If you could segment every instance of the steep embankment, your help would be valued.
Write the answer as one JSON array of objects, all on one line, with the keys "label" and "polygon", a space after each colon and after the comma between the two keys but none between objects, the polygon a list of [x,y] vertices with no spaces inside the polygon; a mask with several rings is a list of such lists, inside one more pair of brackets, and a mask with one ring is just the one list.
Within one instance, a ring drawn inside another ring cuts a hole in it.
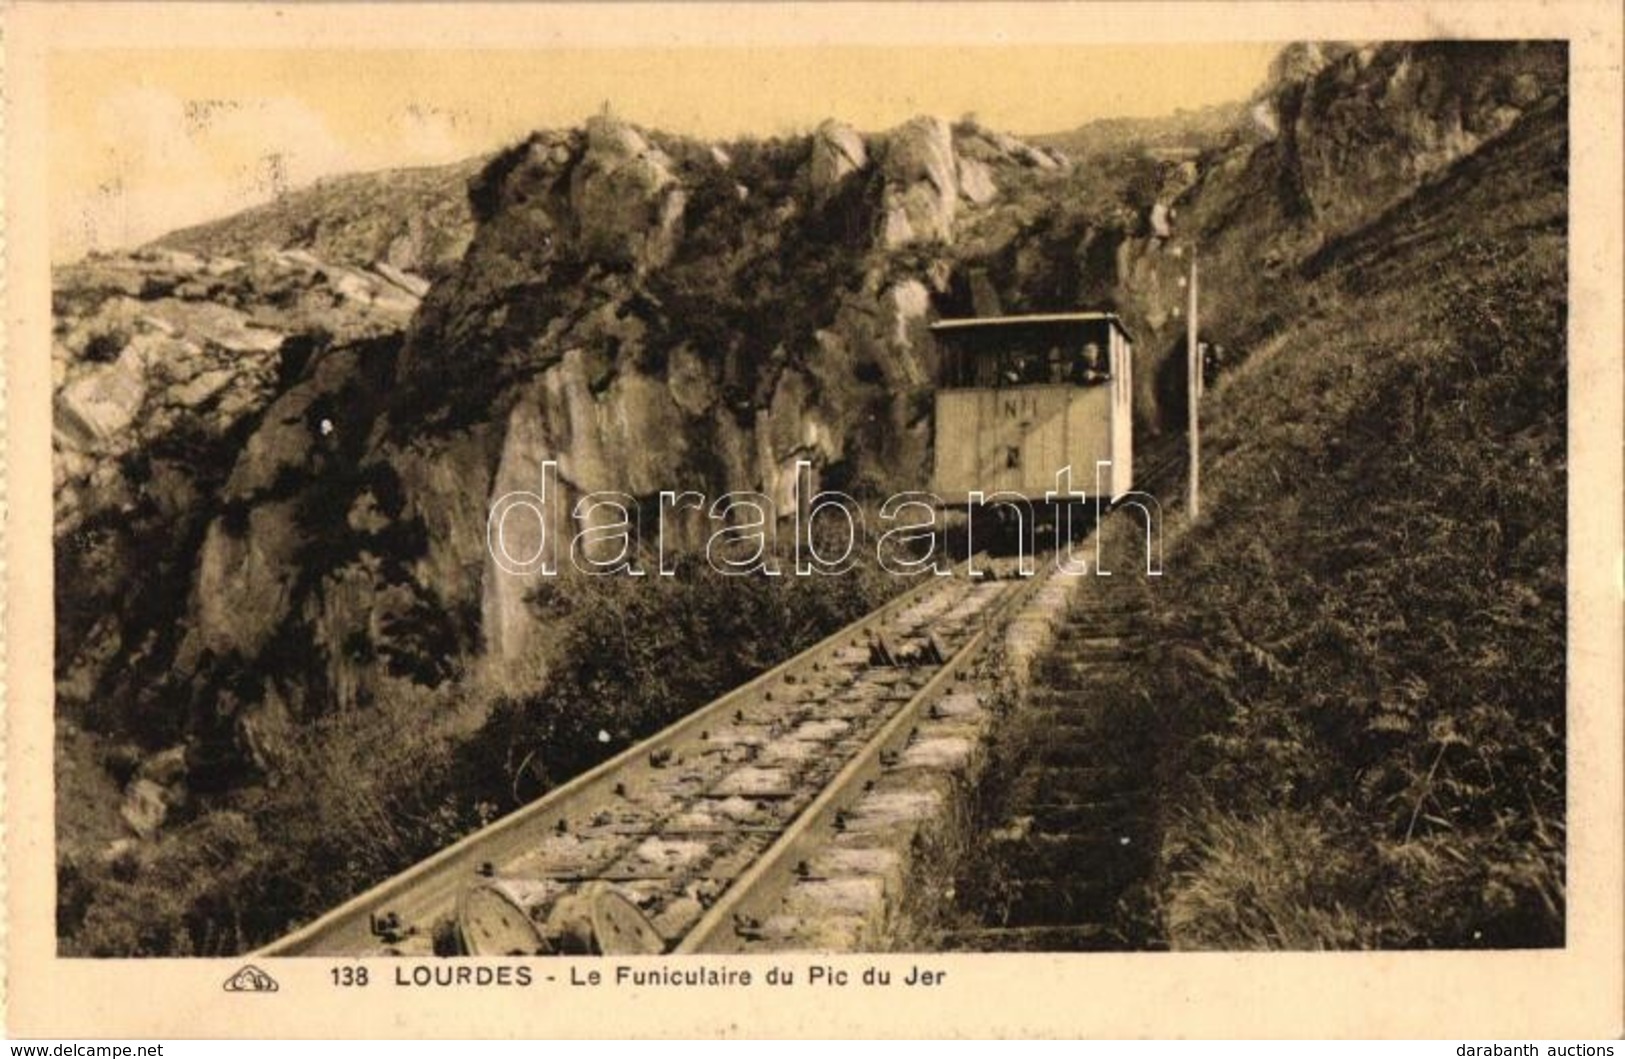
[{"label": "steep embankment", "polygon": [[1171,822],[1164,867],[1167,934],[1177,946],[1505,946],[1562,944],[1564,897],[1565,240],[1567,136],[1561,108],[1538,113],[1371,228],[1325,249],[1302,266],[1316,311],[1272,337],[1267,353],[1220,390],[1208,439],[1208,522],[1180,548],[1166,608],[1164,694],[1199,711],[1177,719],[1189,737],[1188,756],[1170,762],[1190,812]]},{"label": "steep embankment", "polygon": [[[1300,56],[1276,95],[1282,139],[1211,171],[1189,209],[1216,251],[1213,326],[1247,335],[1253,357],[1212,394],[1204,445],[1204,519],[1169,556],[1153,697],[1164,706],[1165,836],[1158,880],[1162,933],[1174,947],[1499,947],[1563,943],[1567,125],[1564,58],[1560,46],[1422,46]],[[1280,188],[1281,217],[1256,220],[1257,198],[1241,202],[1248,172]],[[1240,246],[1254,241],[1267,256],[1259,276],[1248,281]]]},{"label": "steep embankment", "polygon": [[1195,244],[1205,269],[1203,331],[1232,352],[1204,405],[1203,519],[1193,527],[1174,516],[1163,576],[1137,585],[1147,601],[1120,614],[1121,577],[1088,593],[1003,728],[997,761],[944,934],[955,945],[1041,948],[1208,948],[1503,947],[1562,944],[1564,933],[1564,589],[1567,117],[1563,50],[1549,45],[1391,45],[1288,50],[1251,112],[1266,136],[1212,154],[1171,210],[1178,218],[1169,244],[1141,244],[1147,257]]}]

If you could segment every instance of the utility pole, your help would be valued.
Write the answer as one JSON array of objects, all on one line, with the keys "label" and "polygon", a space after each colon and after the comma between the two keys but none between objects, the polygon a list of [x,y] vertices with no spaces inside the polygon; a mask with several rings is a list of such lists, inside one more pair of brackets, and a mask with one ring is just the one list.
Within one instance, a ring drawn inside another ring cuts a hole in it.
[{"label": "utility pole", "polygon": [[1199,513],[1199,402],[1203,387],[1202,360],[1198,324],[1198,270],[1194,243],[1191,248],[1191,258],[1188,285],[1187,339],[1188,361],[1188,425],[1189,457],[1187,511],[1189,519],[1194,523]]}]

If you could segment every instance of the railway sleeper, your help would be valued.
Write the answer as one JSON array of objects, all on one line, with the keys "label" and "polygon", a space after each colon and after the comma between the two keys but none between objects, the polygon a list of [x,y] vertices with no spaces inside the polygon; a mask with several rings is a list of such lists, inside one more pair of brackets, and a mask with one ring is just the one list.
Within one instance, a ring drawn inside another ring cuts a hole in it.
[{"label": "railway sleeper", "polygon": [[1043,777],[1043,787],[1051,796],[1083,800],[1110,797],[1129,788],[1135,782],[1144,778],[1144,770],[1134,765],[1114,763],[1110,764],[1095,763],[1084,765],[1069,764],[1048,766]]},{"label": "railway sleeper", "polygon": [[1100,801],[1065,804],[1028,805],[1024,816],[1017,818],[1016,827],[1025,819],[1028,829],[1039,832],[1055,833],[1097,830],[1101,832],[1140,834],[1148,833],[1151,809],[1138,799],[1109,799]]},{"label": "railway sleeper", "polygon": [[1048,924],[1032,926],[982,927],[940,931],[933,936],[936,948],[942,951],[985,952],[1039,951],[1044,952],[1085,952],[1112,951],[1120,947],[1116,938],[1100,923],[1083,924]]},{"label": "railway sleeper", "polygon": [[1091,872],[1089,876],[1031,877],[1009,881],[986,894],[983,901],[993,925],[1007,927],[1108,924],[1115,918],[1119,901],[1125,896],[1132,879]]},{"label": "railway sleeper", "polygon": [[1135,770],[1145,767],[1146,762],[1143,751],[1149,744],[1144,736],[1130,736],[1113,739],[1099,738],[1079,740],[1048,739],[1037,751],[1035,763],[1046,770],[1102,769]]},{"label": "railway sleeper", "polygon": [[1125,832],[1052,833],[1035,833],[990,843],[990,854],[1019,878],[1063,876],[1072,873],[1126,878],[1142,872],[1151,854],[1150,848],[1143,835]]},{"label": "railway sleeper", "polygon": [[1084,696],[1069,703],[1022,715],[1023,727],[1033,733],[1032,738],[1046,746],[1062,744],[1097,744],[1119,740],[1125,741],[1114,748],[1116,757],[1131,756],[1125,752],[1132,746],[1136,756],[1149,742],[1149,734],[1127,725],[1124,718],[1097,707]]},{"label": "railway sleeper", "polygon": [[873,936],[872,919],[866,915],[816,915],[809,917],[790,914],[779,914],[760,921],[748,920],[737,922],[733,928],[737,938],[752,951],[769,952],[844,952],[859,951],[871,944]]}]

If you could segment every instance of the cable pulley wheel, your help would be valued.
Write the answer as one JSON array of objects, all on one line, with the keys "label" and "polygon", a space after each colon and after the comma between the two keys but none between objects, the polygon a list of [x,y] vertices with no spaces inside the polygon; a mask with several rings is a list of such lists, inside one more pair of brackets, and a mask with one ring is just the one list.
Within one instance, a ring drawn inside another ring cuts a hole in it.
[{"label": "cable pulley wheel", "polygon": [[457,923],[464,953],[475,956],[541,955],[552,950],[541,930],[531,918],[525,906],[500,882],[476,884],[465,889],[459,897]]}]

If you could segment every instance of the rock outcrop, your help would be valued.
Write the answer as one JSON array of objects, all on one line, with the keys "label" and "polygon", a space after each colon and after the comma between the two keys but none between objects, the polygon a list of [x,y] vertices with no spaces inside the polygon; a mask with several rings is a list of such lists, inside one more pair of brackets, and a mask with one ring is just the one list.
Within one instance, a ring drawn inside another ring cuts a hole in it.
[{"label": "rock outcrop", "polygon": [[576,224],[575,239],[585,256],[608,265],[629,265],[638,273],[665,263],[674,253],[686,195],[673,172],[671,160],[658,148],[650,144],[637,129],[601,116],[586,123],[584,149],[571,160],[569,214]]},{"label": "rock outcrop", "polygon": [[861,136],[849,126],[830,120],[819,126],[813,138],[809,168],[809,180],[815,193],[824,193],[833,189],[851,174],[859,172],[866,168],[869,160],[866,146]]},{"label": "rock outcrop", "polygon": [[[1186,161],[1164,164],[1149,198],[1165,209],[1148,211],[1145,237],[1125,241],[1118,256],[1124,307],[1141,342],[1137,349],[1159,362],[1183,340],[1183,283],[1194,248],[1201,265],[1205,336],[1227,347],[1247,349],[1271,323],[1301,284],[1291,277],[1306,261],[1374,222],[1534,112],[1566,104],[1567,70],[1563,47],[1545,43],[1429,42],[1362,45],[1306,44],[1285,48],[1228,147],[1207,152],[1197,172],[1185,171]],[[1159,404],[1173,422],[1183,416],[1182,376],[1176,366],[1158,381],[1144,371],[1143,407]]]},{"label": "rock outcrop", "polygon": [[[408,272],[392,280],[378,272],[325,263],[304,251],[257,251],[235,258],[156,248],[125,255],[96,256],[58,270],[56,277],[54,515],[57,555],[60,695],[69,703],[126,698],[134,688],[110,689],[105,681],[132,681],[141,658],[159,664],[192,580],[221,568],[220,538],[203,533],[214,511],[256,487],[267,489],[321,430],[321,418],[292,410],[317,382],[351,374],[355,349],[397,344],[418,304]],[[233,583],[213,604],[237,615],[256,614],[265,596],[236,592],[287,577],[256,554],[260,581]]]},{"label": "rock outcrop", "polygon": [[[380,208],[393,176],[330,182],[242,216],[174,235],[145,251],[90,259],[57,272],[57,526],[60,555],[59,693],[93,727],[165,747],[184,739],[193,771],[242,776],[245,763],[273,770],[288,724],[367,703],[385,677],[434,684],[460,669],[521,659],[543,631],[530,600],[537,581],[500,571],[486,551],[489,504],[507,491],[540,490],[544,463],[558,467],[550,536],[563,549],[605,512],[575,512],[583,494],[612,490],[643,509],[664,490],[760,492],[786,512],[793,506],[799,459],[843,487],[918,486],[928,469],[928,394],[935,366],[926,326],[951,286],[956,225],[999,207],[1000,185],[1063,172],[1051,155],[982,131],[968,137],[931,118],[871,137],[831,122],[804,140],[720,146],[667,137],[600,116],[578,131],[541,132],[472,170],[461,215],[442,201],[443,170],[406,178],[400,214],[427,209],[417,227]],[[141,773],[128,793],[130,825],[148,836],[162,824],[170,788]],[[712,526],[701,511],[671,517],[667,547],[702,550]]]},{"label": "rock outcrop", "polygon": [[885,181],[885,216],[883,240],[886,247],[894,248],[922,241],[951,241],[955,214],[959,196],[958,165],[948,124],[940,119],[916,119],[902,127],[889,140],[883,162]]},{"label": "rock outcrop", "polygon": [[1561,53],[1548,45],[1473,45],[1446,42],[1411,45],[1301,45],[1288,49],[1276,64],[1276,81],[1267,97],[1294,188],[1320,230],[1332,236],[1370,219],[1516,123],[1526,112],[1565,92]]}]

